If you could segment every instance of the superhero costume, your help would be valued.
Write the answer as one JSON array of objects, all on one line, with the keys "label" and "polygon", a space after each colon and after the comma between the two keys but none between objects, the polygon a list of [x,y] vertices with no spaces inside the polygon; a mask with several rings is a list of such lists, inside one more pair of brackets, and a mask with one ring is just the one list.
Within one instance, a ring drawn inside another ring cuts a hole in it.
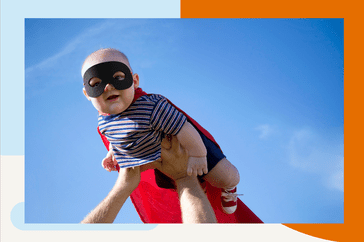
[{"label": "superhero costume", "polygon": [[[147,170],[141,174],[141,180],[138,187],[133,191],[130,197],[141,219],[145,223],[182,223],[181,215],[180,204],[177,192],[172,189],[165,189],[158,186],[156,181],[166,179],[161,172],[151,170]],[[215,213],[218,223],[263,223],[238,197],[236,213],[231,214],[227,214],[222,211],[221,204],[221,189],[213,187],[207,182],[204,182],[207,196]],[[213,142],[219,147],[212,135],[184,112],[170,102],[174,106],[187,117],[188,121],[200,132]],[[149,95],[139,88],[135,92],[134,101],[144,95]],[[106,148],[108,149],[109,143],[105,136],[102,135],[98,128],[98,131]],[[170,183],[170,188],[174,187],[167,179],[167,184]]]}]

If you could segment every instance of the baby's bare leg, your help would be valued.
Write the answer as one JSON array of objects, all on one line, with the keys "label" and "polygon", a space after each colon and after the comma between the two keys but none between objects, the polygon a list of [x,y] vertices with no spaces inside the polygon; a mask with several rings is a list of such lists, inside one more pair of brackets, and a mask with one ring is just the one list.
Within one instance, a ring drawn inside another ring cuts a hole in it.
[{"label": "baby's bare leg", "polygon": [[219,188],[234,188],[238,184],[240,180],[240,176],[238,171],[236,167],[232,164],[225,158],[216,164],[216,165],[209,173],[204,176],[204,180],[208,181],[212,186]]}]

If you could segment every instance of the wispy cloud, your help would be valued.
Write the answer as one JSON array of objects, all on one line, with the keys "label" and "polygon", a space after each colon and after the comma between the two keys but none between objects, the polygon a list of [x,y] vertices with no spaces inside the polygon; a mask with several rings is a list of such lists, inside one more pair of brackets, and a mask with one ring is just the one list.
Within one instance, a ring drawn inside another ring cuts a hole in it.
[{"label": "wispy cloud", "polygon": [[[32,56],[28,56],[29,63],[26,67],[25,72],[25,76],[26,80],[25,85],[27,89],[26,98],[36,97],[39,95],[48,91],[58,90],[67,88],[66,83],[71,83],[77,85],[82,84],[80,77],[81,66],[82,62],[87,55],[99,48],[112,47],[116,48],[132,50],[138,61],[144,68],[155,64],[149,59],[155,59],[150,56],[149,58],[144,56],[144,50],[139,46],[143,46],[149,49],[149,45],[139,43],[142,41],[148,41],[144,39],[159,37],[158,30],[155,26],[151,28],[148,19],[133,20],[125,19],[108,19],[98,21],[97,23],[78,30],[78,34],[74,35],[70,35],[67,42],[61,43],[54,39],[43,39],[54,45],[54,49],[59,50],[58,52],[50,54],[39,62],[30,62]],[[158,25],[168,30],[170,26],[166,25]],[[41,27],[48,28],[46,21],[45,21]],[[161,44],[160,48],[165,47]],[[64,29],[59,30],[64,32]]]},{"label": "wispy cloud", "polygon": [[[330,188],[335,189],[342,191],[344,191],[344,175],[343,170],[342,170],[335,172],[329,175],[325,181],[326,182],[326,186]],[[343,161],[342,162],[343,164]]]},{"label": "wispy cloud", "polygon": [[271,135],[272,135],[274,131],[270,124],[265,124],[263,125],[258,125],[260,126],[256,127],[256,130],[260,131],[260,133],[259,138],[262,139],[266,139]]},{"label": "wispy cloud", "polygon": [[[119,48],[116,46],[122,42],[124,47],[127,46],[135,52],[137,53],[144,53],[140,46],[145,46],[145,44],[140,44],[140,42],[148,36],[153,39],[159,36],[155,26],[151,28],[148,20],[141,19],[139,20],[134,20],[122,19],[124,20],[106,19],[108,20],[103,20],[99,23],[91,26],[69,40],[60,51],[34,65],[30,66],[25,69],[25,75],[29,77],[33,74],[53,68],[63,60],[67,61],[71,54],[76,52],[81,53],[90,54],[90,49],[85,50],[85,46],[92,46],[92,51],[97,50],[93,48],[112,47]],[[159,30],[163,30],[168,32],[169,29],[173,29],[176,25],[166,23],[158,25]],[[155,63],[149,60],[151,59],[140,59],[142,67],[150,67]],[[177,38],[172,33],[167,37],[172,42]],[[152,46],[155,48],[166,49],[161,42],[160,46]],[[112,42],[114,46],[103,46]],[[144,35],[142,39],[141,34]]]},{"label": "wispy cloud", "polygon": [[338,143],[333,145],[331,141],[322,138],[309,129],[302,129],[293,133],[288,146],[289,164],[294,167],[303,171],[318,174],[322,176],[323,182],[327,187],[343,191],[343,173],[344,175],[343,166],[343,144]]},{"label": "wispy cloud", "polygon": [[42,70],[56,65],[61,58],[65,57],[69,54],[76,50],[79,46],[85,43],[92,38],[98,35],[113,25],[113,22],[109,21],[105,21],[97,25],[91,27],[87,29],[80,34],[76,36],[67,43],[64,48],[63,48],[57,53],[32,66],[26,68],[25,73],[27,75],[31,74],[32,72]]}]

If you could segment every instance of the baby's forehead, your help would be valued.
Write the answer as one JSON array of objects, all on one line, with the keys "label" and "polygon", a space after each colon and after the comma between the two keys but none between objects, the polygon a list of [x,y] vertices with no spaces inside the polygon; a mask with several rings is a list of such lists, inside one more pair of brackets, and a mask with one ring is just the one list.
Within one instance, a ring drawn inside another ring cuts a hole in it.
[{"label": "baby's forehead", "polygon": [[85,61],[82,70],[82,77],[86,71],[93,66],[95,66],[95,65],[107,62],[115,61],[123,63],[123,64],[127,65],[131,72],[132,72],[129,62],[126,58],[120,55],[114,54],[106,54],[102,55],[97,55],[89,56]]}]

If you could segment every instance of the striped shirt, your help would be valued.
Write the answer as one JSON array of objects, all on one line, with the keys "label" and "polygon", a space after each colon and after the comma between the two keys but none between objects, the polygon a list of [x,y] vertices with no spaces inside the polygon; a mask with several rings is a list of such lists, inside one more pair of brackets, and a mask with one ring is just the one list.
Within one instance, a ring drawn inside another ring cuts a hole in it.
[{"label": "striped shirt", "polygon": [[108,140],[112,144],[114,155],[120,167],[120,168],[138,166],[155,161],[161,157],[161,141],[165,134],[176,135],[181,129],[187,118],[167,101],[167,99],[161,95],[154,94],[149,96],[145,95],[139,98],[126,110],[120,114],[105,116],[99,114],[98,123],[100,131]]}]

